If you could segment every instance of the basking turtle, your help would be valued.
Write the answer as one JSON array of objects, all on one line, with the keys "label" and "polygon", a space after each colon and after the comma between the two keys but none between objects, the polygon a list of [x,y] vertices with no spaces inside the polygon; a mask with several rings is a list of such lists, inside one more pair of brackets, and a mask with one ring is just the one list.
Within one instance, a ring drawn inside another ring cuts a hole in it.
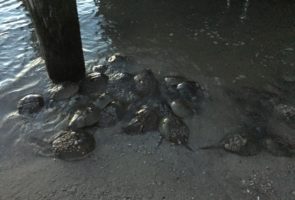
[{"label": "basking turtle", "polygon": [[124,132],[131,135],[138,134],[142,134],[146,132],[158,130],[159,120],[159,116],[157,112],[154,108],[146,106],[141,107],[135,114],[134,118],[131,119],[126,126],[123,127]]},{"label": "basking turtle", "polygon": [[100,93],[105,91],[107,85],[108,79],[109,78],[105,75],[97,72],[93,72],[89,74],[88,74],[85,79],[81,82],[80,88],[80,92],[83,94],[87,94],[88,95],[92,93]]},{"label": "basking turtle", "polygon": [[209,149],[223,149],[226,151],[237,154],[243,156],[253,156],[258,154],[262,149],[261,140],[258,139],[254,137],[250,134],[244,133],[238,134],[240,133],[236,133],[234,134],[230,134],[225,136],[218,144],[201,147],[200,149],[206,150]]},{"label": "basking turtle", "polygon": [[135,88],[139,95],[144,96],[150,96],[156,94],[158,91],[158,82],[153,73],[150,69],[144,69],[144,70],[134,76],[135,86]]},{"label": "basking turtle", "polygon": [[96,145],[95,139],[92,134],[84,132],[62,131],[47,140],[43,140],[36,138],[30,138],[30,142],[36,146],[38,150],[38,154],[43,156],[50,157],[56,157],[65,160],[69,161],[78,160],[85,158],[88,154],[94,150]]},{"label": "basking turtle", "polygon": [[166,140],[175,144],[181,144],[188,148],[190,151],[191,149],[188,145],[189,133],[189,129],[183,121],[177,117],[172,115],[165,117],[160,121],[159,129],[161,137]]},{"label": "basking turtle", "polygon": [[31,114],[36,113],[40,111],[44,105],[44,101],[43,97],[39,94],[29,94],[22,98],[18,101],[17,107],[19,114]]}]

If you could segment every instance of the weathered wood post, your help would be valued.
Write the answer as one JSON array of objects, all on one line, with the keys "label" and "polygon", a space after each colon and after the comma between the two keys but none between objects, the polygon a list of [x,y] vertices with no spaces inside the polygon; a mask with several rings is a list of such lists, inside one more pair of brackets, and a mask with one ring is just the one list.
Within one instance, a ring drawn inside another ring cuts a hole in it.
[{"label": "weathered wood post", "polygon": [[59,82],[70,81],[74,82],[83,79],[85,75],[85,70],[83,54],[80,33],[76,2],[75,0],[24,0],[26,6],[31,14],[36,30],[41,47],[42,53],[45,60],[46,66],[50,79],[54,82]]}]

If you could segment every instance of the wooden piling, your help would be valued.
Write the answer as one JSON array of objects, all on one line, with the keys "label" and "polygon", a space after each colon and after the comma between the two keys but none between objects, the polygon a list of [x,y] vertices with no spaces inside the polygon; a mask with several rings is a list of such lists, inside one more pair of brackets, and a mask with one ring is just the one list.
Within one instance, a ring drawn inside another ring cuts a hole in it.
[{"label": "wooden piling", "polygon": [[32,17],[33,23],[35,26],[42,53],[45,60],[47,71],[51,80],[54,82],[61,82],[68,81],[75,82],[84,78],[85,74],[85,70],[79,24],[77,11],[76,0],[24,0]]}]

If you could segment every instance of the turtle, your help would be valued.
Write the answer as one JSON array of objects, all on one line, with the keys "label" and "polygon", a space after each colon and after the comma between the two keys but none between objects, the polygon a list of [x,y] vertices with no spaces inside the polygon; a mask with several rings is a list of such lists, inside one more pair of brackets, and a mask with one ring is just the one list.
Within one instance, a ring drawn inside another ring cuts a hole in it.
[{"label": "turtle", "polygon": [[70,130],[64,130],[66,131],[61,131],[56,134],[50,138],[41,140],[42,139],[31,137],[30,140],[31,144],[37,145],[38,152],[36,152],[40,155],[48,157],[56,157],[63,160],[69,161],[80,160],[84,158],[88,155],[94,150],[96,146],[96,142],[94,137],[92,134],[85,132],[77,132]]},{"label": "turtle", "polygon": [[116,101],[112,101],[112,102],[105,107],[105,108],[100,111],[97,118],[98,122],[98,126],[102,128],[105,128],[113,126],[123,118],[124,112],[124,107],[121,103]]},{"label": "turtle", "polygon": [[138,94],[145,97],[147,96],[151,96],[157,94],[159,90],[158,86],[158,82],[153,73],[150,69],[145,69],[143,70],[134,76],[135,86],[135,88]]},{"label": "turtle", "polygon": [[181,97],[186,100],[192,102],[200,102],[204,97],[204,89],[198,82],[192,81],[185,81],[183,82],[178,84],[176,88],[180,94]]},{"label": "turtle", "polygon": [[192,106],[186,101],[181,99],[179,99],[172,101],[170,104],[170,106],[174,114],[178,116],[178,117],[185,118],[193,115],[194,113]]},{"label": "turtle", "polygon": [[138,134],[142,134],[146,132],[152,131],[156,131],[158,129],[159,121],[160,118],[159,115],[155,109],[146,105],[144,105],[136,112],[134,118],[133,118],[128,122],[126,126],[123,127],[123,131],[128,134],[133,135]]},{"label": "turtle", "polygon": [[103,69],[102,72],[108,76],[109,76],[112,74],[120,72],[127,72],[127,70],[130,66],[130,58],[127,56],[121,53],[117,52],[118,53],[115,53],[109,57],[108,57],[106,61],[103,65],[107,66],[105,68],[104,66],[105,70]]},{"label": "turtle", "polygon": [[79,92],[82,94],[88,95],[94,93],[103,93],[106,89],[106,88],[108,81],[108,77],[104,74],[97,72],[93,72],[89,74],[88,74],[85,79],[81,82]]},{"label": "turtle", "polygon": [[72,130],[78,130],[83,128],[92,126],[98,123],[101,110],[98,108],[87,107],[87,108],[77,110],[74,114],[69,123],[68,127]]},{"label": "turtle", "polygon": [[40,111],[44,105],[44,98],[39,94],[28,94],[19,100],[17,105],[18,113],[21,114],[31,114],[36,113]]},{"label": "turtle", "polygon": [[125,68],[129,61],[129,58],[125,55],[121,53],[117,52],[112,55],[107,59],[107,64],[105,65],[111,66],[108,68],[112,68],[116,69],[121,68]]},{"label": "turtle", "polygon": [[194,81],[190,81],[180,76],[181,77],[175,76],[169,76],[164,78],[164,80],[161,85],[161,94],[166,101],[169,102],[170,105],[175,112],[182,110],[181,112],[185,110],[188,112],[184,113],[178,113],[181,115],[189,116],[200,111],[201,104],[203,101],[205,96],[205,90],[199,83]]},{"label": "turtle", "polygon": [[69,128],[72,130],[76,130],[92,126],[98,123],[100,115],[101,115],[101,111],[110,104],[111,104],[113,100],[110,96],[105,93],[103,93],[94,101],[89,104],[88,106],[78,109],[73,115],[69,123]]},{"label": "turtle", "polygon": [[222,140],[218,142],[218,144],[204,146],[199,148],[199,149],[203,150],[214,149],[222,149],[228,152],[243,156],[252,156],[256,155],[262,151],[262,144],[260,139],[254,137],[252,134],[244,132],[239,132],[241,133],[232,133],[225,136]]},{"label": "turtle", "polygon": [[109,82],[106,92],[116,100],[122,103],[127,104],[133,103],[139,99],[139,96],[136,94],[135,89],[134,75],[130,73],[126,72],[116,72],[109,75]]},{"label": "turtle", "polygon": [[163,138],[164,139],[174,144],[180,145],[184,145],[185,147],[191,151],[192,151],[192,148],[188,146],[188,141],[190,132],[188,127],[187,126],[181,119],[176,116],[172,115],[169,115],[169,116],[162,118],[159,125],[159,130],[161,138],[160,144]]}]

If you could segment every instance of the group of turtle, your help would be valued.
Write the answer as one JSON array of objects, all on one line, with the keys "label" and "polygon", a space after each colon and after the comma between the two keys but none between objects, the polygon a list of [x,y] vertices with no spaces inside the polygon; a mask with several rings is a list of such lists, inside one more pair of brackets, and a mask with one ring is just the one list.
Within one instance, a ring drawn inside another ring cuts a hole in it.
[{"label": "group of turtle", "polygon": [[[87,101],[80,102],[72,108],[75,109],[71,114],[67,130],[62,131],[52,137],[47,143],[50,144],[50,149],[54,156],[64,159],[77,159],[83,157],[95,149],[95,141],[94,136],[87,131],[88,128],[96,127],[101,128],[111,127],[119,123],[123,132],[129,135],[143,134],[153,131],[159,131],[161,138],[175,144],[181,144],[190,149],[188,145],[188,141],[190,132],[188,127],[184,121],[184,119],[192,116],[199,111],[202,103],[206,95],[203,87],[197,82],[188,80],[180,76],[174,76],[156,77],[154,73],[149,69],[145,69],[135,73],[127,72],[126,67],[128,62],[128,58],[120,54],[115,54],[109,58],[104,65],[94,66],[89,74],[79,84],[67,83],[57,86],[51,96],[51,102],[65,100],[77,96],[87,96]],[[20,114],[30,114],[39,112],[46,103],[41,95],[37,94],[31,94],[22,98],[18,103],[18,110]]]},{"label": "group of turtle", "polygon": [[[86,101],[82,101],[73,107],[67,130],[62,131],[55,135],[46,143],[49,147],[49,151],[55,156],[65,160],[79,159],[87,155],[95,149],[95,140],[93,134],[86,130],[93,127],[104,128],[111,127],[119,123],[123,132],[129,135],[143,134],[153,131],[158,131],[162,139],[178,145],[183,145],[190,150],[193,151],[188,144],[190,131],[184,120],[200,112],[203,103],[208,95],[205,89],[198,83],[181,76],[166,76],[162,77],[156,76],[149,68],[136,73],[128,73],[128,58],[120,54],[114,54],[102,65],[94,66],[85,79],[78,84],[66,83],[57,86],[51,97],[52,101],[67,100],[76,96],[88,97]],[[283,104],[280,96],[268,91],[261,91],[251,88],[240,88],[236,90],[229,90],[228,94],[239,106],[246,117],[241,130],[227,135],[217,144],[205,146],[198,149],[212,149],[221,148],[227,151],[241,155],[255,155],[265,149],[275,155],[292,156],[295,152],[295,136],[294,132],[295,108],[291,105]],[[38,94],[30,94],[21,99],[18,104],[18,110],[20,114],[32,114],[40,111],[45,104],[42,96]]]}]

